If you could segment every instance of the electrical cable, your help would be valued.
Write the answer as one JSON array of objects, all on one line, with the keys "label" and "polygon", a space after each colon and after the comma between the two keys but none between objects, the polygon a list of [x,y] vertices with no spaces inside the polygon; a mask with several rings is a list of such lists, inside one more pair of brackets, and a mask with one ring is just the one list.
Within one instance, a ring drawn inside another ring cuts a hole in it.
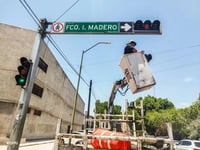
[{"label": "electrical cable", "polygon": [[174,48],[166,50],[164,50],[156,53],[159,53],[157,54],[164,53],[169,53],[174,52],[178,50],[183,49],[181,50],[191,48],[200,47],[200,44],[195,44],[197,45],[191,45],[186,47],[180,48]]},{"label": "electrical cable", "polygon": [[[51,43],[57,51],[62,57],[65,61],[76,74],[79,75],[79,74],[73,66],[69,61],[68,59],[61,49],[57,44],[55,41],[56,40],[53,40],[52,36],[48,35],[47,37]],[[83,77],[81,75],[80,79],[81,78],[85,84],[89,87],[89,85]]]},{"label": "electrical cable", "polygon": [[[61,49],[52,37],[51,35],[47,35],[47,37],[49,41],[52,45],[62,57],[65,61],[77,75],[79,74],[72,65],[69,61],[68,59]],[[85,84],[89,87],[89,85],[82,76],[80,77]],[[92,92],[92,96],[94,97],[95,101],[97,100],[93,89]]]},{"label": "electrical cable", "polygon": [[[24,0],[23,1],[25,2],[22,2],[22,0],[19,0],[20,2],[23,6],[34,21],[39,27],[41,27],[39,18],[37,16],[26,1]],[[51,36],[47,36],[48,38],[50,37],[51,39],[50,41],[51,43],[63,58],[66,62],[72,69],[78,76],[78,73],[71,64],[64,54],[59,47],[55,45],[57,45]],[[76,2],[61,14],[55,21],[59,20],[61,18],[72,8],[77,4],[79,0],[76,1]],[[179,66],[174,67],[170,69],[165,69],[162,71],[158,71],[158,73],[160,72],[172,70],[178,69],[184,67],[188,65],[194,65],[194,63],[190,64],[183,64]],[[178,48],[174,49],[170,49],[158,52],[156,52],[162,54],[165,53],[170,53],[178,50],[181,48],[177,49]],[[190,48],[199,47],[200,45],[200,44],[198,44],[196,45],[189,46],[186,48]],[[81,77],[81,78],[84,82],[89,87],[88,83],[84,80],[85,79]],[[199,62],[197,63],[196,61],[196,64],[199,64]]]},{"label": "electrical cable", "polygon": [[174,66],[171,68],[166,69],[166,68],[162,70],[163,69],[156,71],[155,72],[155,73],[159,73],[167,71],[168,71],[172,70],[170,71],[176,70],[187,66],[191,66],[189,67],[196,65],[200,65],[200,62],[194,62],[196,63],[192,62],[194,63],[182,64],[178,66]]},{"label": "electrical cable", "polygon": [[20,2],[26,10],[31,17],[37,25],[38,26],[42,27],[40,25],[40,21],[36,14],[34,12],[29,5],[25,0],[23,0],[24,2],[23,4],[22,0],[19,0]]},{"label": "electrical cable", "polygon": [[54,22],[58,21],[61,17],[62,17],[71,9],[77,4],[79,0],[78,0],[74,3],[67,9],[56,19],[55,20]]},{"label": "electrical cable", "polygon": [[[62,57],[65,61],[70,67],[77,75],[79,74],[70,62],[61,49],[55,41],[50,35],[47,35],[47,37],[49,41],[52,45]],[[31,17],[37,25],[37,26],[41,28],[40,21],[40,20],[34,12],[28,3],[24,0],[23,0],[24,2],[23,4],[22,0],[19,0],[20,2]],[[76,5],[74,4],[77,4],[79,0],[78,0],[70,7],[60,16],[55,20],[57,21],[59,19],[65,14],[74,6]],[[82,76],[80,77],[85,84],[89,87],[89,85]],[[92,90],[92,95],[95,99],[96,101],[96,97],[93,91]]]},{"label": "electrical cable", "polygon": [[[154,66],[158,67],[156,66],[162,67],[162,69],[158,71],[156,71],[157,73],[165,71],[169,71],[172,70],[172,71],[183,67],[197,64],[198,66],[199,62],[196,62],[188,64],[184,64],[184,65],[182,64],[178,66],[167,69],[163,69],[162,65],[163,65],[170,62],[171,63],[175,61],[180,61],[180,59],[185,59],[186,61],[185,57],[188,57],[190,55],[195,55],[196,57],[196,53],[191,53],[191,51],[188,51],[183,54],[183,52],[180,53],[181,55],[171,58],[168,57],[167,59],[159,63],[160,64],[155,64],[155,62],[153,66]],[[162,51],[162,53],[164,53],[170,51],[172,54],[175,51],[177,51],[181,49],[186,49],[190,48],[190,50],[195,50],[192,48],[200,47],[200,44],[196,44],[194,45],[190,45],[186,47],[173,49],[173,51],[167,50]],[[87,65],[98,65],[104,63],[112,63],[117,61],[118,60],[113,60],[111,61],[105,61],[100,63],[90,64]]]},{"label": "electrical cable", "polygon": [[[47,35],[47,37],[49,41],[52,45],[62,57],[65,61],[76,74],[78,75],[78,72],[76,70],[65,55],[61,49],[55,41],[50,35]],[[20,2],[31,17],[37,25],[37,26],[41,28],[40,21],[40,20],[34,12],[28,3],[24,0],[23,0],[24,2],[23,4],[22,0],[19,0]],[[78,0],[63,13],[56,19],[56,21],[60,19],[63,16],[73,7],[77,4],[79,0]],[[80,77],[85,84],[89,87],[89,85],[82,76]],[[96,97],[94,91],[92,91],[92,94],[96,101]]]},{"label": "electrical cable", "polygon": [[[34,12],[33,10],[28,3],[24,0],[23,1],[22,3],[22,0],[19,0],[20,2],[31,17],[38,26],[41,27],[40,22],[40,20]],[[78,75],[78,72],[76,70],[69,61],[62,51],[58,46],[51,36],[49,34],[47,37],[51,43],[63,58],[66,62],[77,75]],[[77,0],[74,4],[63,13],[58,19],[59,19],[75,5],[79,0]],[[88,87],[89,87],[89,85],[82,76],[81,78]]]}]

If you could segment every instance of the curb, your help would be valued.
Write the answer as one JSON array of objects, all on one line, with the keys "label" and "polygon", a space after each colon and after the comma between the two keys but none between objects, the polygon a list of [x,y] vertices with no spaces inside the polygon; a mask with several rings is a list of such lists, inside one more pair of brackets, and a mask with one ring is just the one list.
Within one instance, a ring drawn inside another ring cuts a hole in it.
[{"label": "curb", "polygon": [[44,141],[38,142],[33,142],[21,144],[18,146],[21,147],[30,146],[43,144],[54,143],[55,141],[56,140],[52,140],[48,141]]}]

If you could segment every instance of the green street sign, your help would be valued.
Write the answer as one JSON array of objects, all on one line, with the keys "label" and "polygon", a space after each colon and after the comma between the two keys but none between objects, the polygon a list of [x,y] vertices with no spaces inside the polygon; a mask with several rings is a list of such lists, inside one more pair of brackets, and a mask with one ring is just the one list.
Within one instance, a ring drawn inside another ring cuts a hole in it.
[{"label": "green street sign", "polygon": [[83,23],[65,23],[65,25],[64,32],[67,33],[77,33],[75,32],[82,33],[114,33],[118,32],[119,29],[118,24],[119,23],[113,22],[106,23],[102,22],[95,22],[93,23],[87,22]]},{"label": "green street sign", "polygon": [[119,31],[119,22],[68,22],[64,23],[54,23],[52,26],[52,31],[50,32],[56,33],[73,34],[78,33],[76,34],[81,34],[81,33],[85,34],[89,33],[88,34],[94,33],[98,34],[111,33],[118,33]]},{"label": "green street sign", "polygon": [[[138,28],[138,25],[133,22],[64,22],[66,23],[60,22],[54,22],[51,27],[51,29],[50,33],[55,34],[59,33],[64,34],[161,34],[159,25],[157,30],[151,28],[147,29],[135,29],[133,28]],[[155,24],[153,27],[155,28]]]}]

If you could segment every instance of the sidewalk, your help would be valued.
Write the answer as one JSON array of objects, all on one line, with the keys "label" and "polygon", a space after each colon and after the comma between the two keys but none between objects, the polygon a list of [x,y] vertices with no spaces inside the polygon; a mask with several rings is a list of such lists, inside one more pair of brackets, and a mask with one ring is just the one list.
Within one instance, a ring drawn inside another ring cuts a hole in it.
[{"label": "sidewalk", "polygon": [[[20,150],[53,150],[54,146],[54,140],[48,140],[46,141],[29,141],[26,143],[20,144],[19,149]],[[0,145],[0,150],[7,150],[7,145]]]}]

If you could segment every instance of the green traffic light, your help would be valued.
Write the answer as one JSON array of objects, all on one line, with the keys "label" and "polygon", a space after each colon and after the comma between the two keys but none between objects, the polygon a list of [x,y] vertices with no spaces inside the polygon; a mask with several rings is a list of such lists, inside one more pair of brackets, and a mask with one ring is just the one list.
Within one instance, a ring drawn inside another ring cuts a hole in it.
[{"label": "green traffic light", "polygon": [[31,63],[30,62],[27,58],[23,57],[21,57],[20,60],[21,65],[20,66],[19,65],[17,69],[19,74],[15,76],[16,81],[16,85],[18,85],[22,87],[25,86],[27,79],[30,68]]},{"label": "green traffic light", "polygon": [[24,78],[20,78],[19,80],[19,84],[22,85],[25,83],[25,79]]},{"label": "green traffic light", "polygon": [[16,85],[19,85],[24,86],[26,81],[25,82],[25,78],[24,77],[20,75],[16,75],[15,77],[16,81]]}]

